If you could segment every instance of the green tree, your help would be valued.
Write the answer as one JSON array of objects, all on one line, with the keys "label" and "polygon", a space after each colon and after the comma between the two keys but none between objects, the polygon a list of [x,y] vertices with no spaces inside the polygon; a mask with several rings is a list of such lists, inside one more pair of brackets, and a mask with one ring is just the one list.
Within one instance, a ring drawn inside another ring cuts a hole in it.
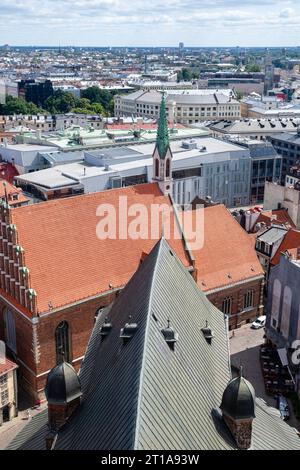
[{"label": "green tree", "polygon": [[40,108],[31,102],[27,102],[20,98],[16,98],[11,96],[7,96],[5,104],[0,105],[0,114],[4,115],[25,114],[35,115],[36,114],[47,114],[46,111]]},{"label": "green tree", "polygon": [[182,70],[178,72],[177,76],[177,80],[178,82],[183,81],[191,81],[193,77],[193,76],[192,72],[188,69],[187,68],[183,68]]},{"label": "green tree", "polygon": [[251,73],[252,72],[259,72],[261,71],[260,67],[256,64],[247,64],[245,68],[245,72],[246,71]]},{"label": "green tree", "polygon": [[241,100],[243,98],[244,94],[240,91],[236,91],[236,94],[235,92],[237,100]]},{"label": "green tree", "polygon": [[100,104],[103,108],[101,114],[109,115],[113,114],[114,110],[114,102],[113,97],[118,92],[114,91],[110,91],[101,89],[96,86],[94,86],[82,91],[82,98],[88,99],[92,104]]},{"label": "green tree", "polygon": [[48,98],[45,102],[45,107],[49,112],[53,114],[60,113],[66,113],[70,111],[78,105],[77,100],[73,94],[69,92],[65,92],[61,90],[56,90],[52,96]]},{"label": "green tree", "polygon": [[78,107],[74,108],[73,107],[72,112],[75,114],[92,114],[91,110],[90,109],[82,108],[76,108]]}]

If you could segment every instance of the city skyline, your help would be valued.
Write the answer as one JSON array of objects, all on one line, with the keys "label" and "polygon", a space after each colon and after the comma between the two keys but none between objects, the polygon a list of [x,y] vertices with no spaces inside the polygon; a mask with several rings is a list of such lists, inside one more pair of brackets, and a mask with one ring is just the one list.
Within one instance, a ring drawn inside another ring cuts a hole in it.
[{"label": "city skyline", "polygon": [[200,5],[194,0],[166,0],[163,5],[159,0],[146,4],[140,0],[136,0],[128,4],[122,0],[78,0],[72,3],[70,0],[56,1],[45,0],[41,2],[34,0],[16,1],[13,7],[8,0],[1,0],[0,43],[15,46],[25,45],[30,46],[56,46],[60,43],[65,46],[142,47],[175,47],[179,41],[190,47],[215,47],[224,46],[257,47],[261,46],[270,47],[293,47],[299,45],[298,31],[300,23],[300,13],[298,12],[296,0],[246,0],[242,3],[236,0],[209,0]]}]

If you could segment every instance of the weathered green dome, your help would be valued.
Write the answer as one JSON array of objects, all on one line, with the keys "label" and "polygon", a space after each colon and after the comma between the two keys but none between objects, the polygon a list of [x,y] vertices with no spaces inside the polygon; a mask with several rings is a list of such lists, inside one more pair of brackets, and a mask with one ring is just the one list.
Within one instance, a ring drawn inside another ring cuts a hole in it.
[{"label": "weathered green dome", "polygon": [[253,387],[250,382],[245,379],[242,374],[241,370],[239,376],[234,378],[230,380],[223,394],[221,406],[221,409],[224,414],[234,419],[246,419],[255,418],[255,392]]}]

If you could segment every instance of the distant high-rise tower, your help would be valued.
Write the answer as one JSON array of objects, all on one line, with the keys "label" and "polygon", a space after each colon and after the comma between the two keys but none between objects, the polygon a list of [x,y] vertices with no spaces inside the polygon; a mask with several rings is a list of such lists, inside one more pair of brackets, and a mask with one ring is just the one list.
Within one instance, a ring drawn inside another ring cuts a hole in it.
[{"label": "distant high-rise tower", "polygon": [[144,59],[144,74],[147,74],[148,70],[148,67],[147,54],[145,54]]},{"label": "distant high-rise tower", "polygon": [[184,50],[184,44],[185,43],[181,42],[179,44],[179,53],[182,54]]},{"label": "distant high-rise tower", "polygon": [[153,154],[153,181],[158,183],[161,190],[164,195],[172,195],[172,160],[173,156],[170,148],[169,137],[167,114],[166,109],[166,101],[163,93],[160,109],[160,114],[159,118],[157,134],[156,143]]},{"label": "distant high-rise tower", "polygon": [[272,58],[270,53],[269,50],[266,50],[265,63],[264,72],[265,70],[264,89],[264,93],[266,94],[269,90],[273,88],[274,84],[274,66],[272,62]]}]

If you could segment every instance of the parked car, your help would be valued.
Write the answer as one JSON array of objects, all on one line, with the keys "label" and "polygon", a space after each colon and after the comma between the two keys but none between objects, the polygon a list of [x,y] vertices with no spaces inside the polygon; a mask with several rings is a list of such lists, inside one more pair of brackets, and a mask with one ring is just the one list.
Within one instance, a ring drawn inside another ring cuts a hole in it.
[{"label": "parked car", "polygon": [[277,395],[277,406],[280,412],[281,418],[281,419],[286,420],[288,420],[290,417],[289,407],[288,403],[286,399],[283,395],[279,395],[278,397]]},{"label": "parked car", "polygon": [[251,328],[256,329],[258,329],[264,327],[266,323],[266,316],[264,315],[259,317],[252,323]]}]

